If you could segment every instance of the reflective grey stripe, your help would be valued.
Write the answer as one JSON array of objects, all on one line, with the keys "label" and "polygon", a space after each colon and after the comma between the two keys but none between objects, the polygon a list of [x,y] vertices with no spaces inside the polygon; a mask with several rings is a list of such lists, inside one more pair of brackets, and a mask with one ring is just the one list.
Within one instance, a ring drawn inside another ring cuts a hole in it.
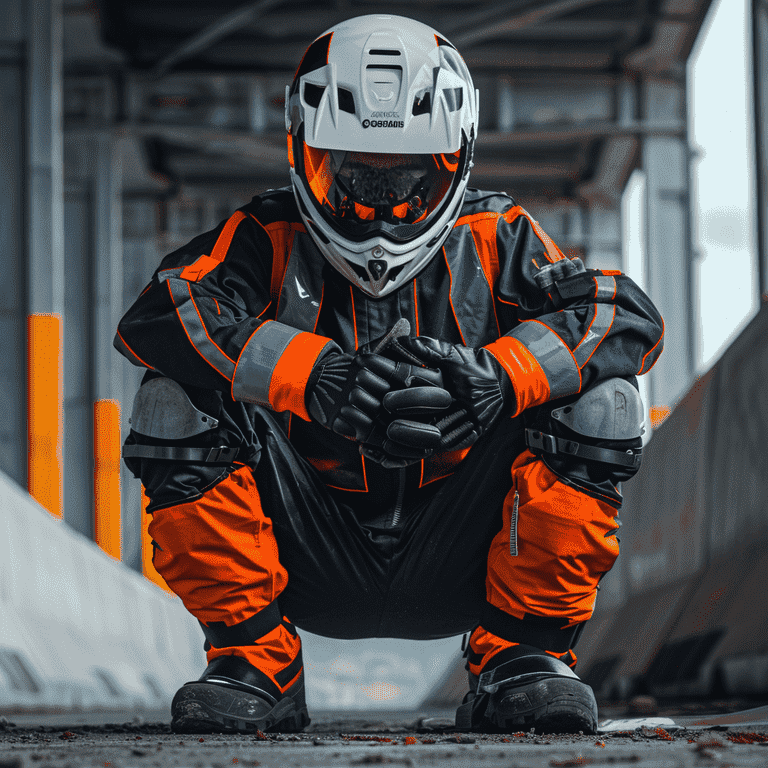
[{"label": "reflective grey stripe", "polygon": [[538,362],[546,375],[550,389],[550,400],[579,392],[581,383],[580,372],[570,351],[564,343],[552,330],[542,323],[537,321],[525,321],[509,334],[525,345]]},{"label": "reflective grey stripe", "polygon": [[203,324],[197,309],[192,299],[190,283],[184,280],[173,278],[167,280],[170,289],[171,295],[181,321],[193,345],[200,355],[216,370],[230,381],[235,373],[235,363],[224,354],[213,342],[209,337]]},{"label": "reflective grey stripe", "polygon": [[177,268],[172,268],[164,270],[158,273],[158,282],[162,283],[171,278],[177,278],[182,272],[184,268],[182,266]]},{"label": "reflective grey stripe", "polygon": [[597,287],[595,297],[596,300],[605,301],[611,300],[614,296],[616,292],[616,282],[614,276],[600,275],[595,277]]},{"label": "reflective grey stripe", "polygon": [[574,356],[580,368],[583,368],[589,358],[603,339],[613,323],[615,312],[615,305],[611,304],[595,304],[595,316],[585,336],[579,343],[574,350]]},{"label": "reflective grey stripe", "polygon": [[238,360],[233,380],[232,393],[235,400],[256,403],[270,408],[269,395],[271,379],[275,367],[291,341],[296,336],[302,331],[275,321],[266,321],[255,332],[244,347]]}]

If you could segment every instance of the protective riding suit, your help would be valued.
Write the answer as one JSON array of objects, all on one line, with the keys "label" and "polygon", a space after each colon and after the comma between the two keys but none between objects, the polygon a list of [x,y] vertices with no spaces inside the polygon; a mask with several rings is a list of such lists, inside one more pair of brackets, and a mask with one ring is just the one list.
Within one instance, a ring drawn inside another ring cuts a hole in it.
[{"label": "protective riding suit", "polygon": [[[295,730],[306,726],[300,639],[293,625],[326,636],[433,638],[471,632],[467,659],[471,690],[457,717],[460,728],[594,729],[596,712],[591,690],[572,673],[574,643],[593,610],[598,583],[618,555],[619,484],[640,468],[642,411],[634,377],[649,370],[662,350],[663,323],[652,303],[628,277],[567,260],[527,212],[504,194],[466,188],[477,122],[477,96],[456,49],[424,25],[403,18],[368,16],[342,23],[309,46],[286,100],[293,188],[262,193],[213,230],[166,257],[148,286],[121,320],[114,344],[131,362],[148,370],[134,406],[124,459],[147,488],[155,567],[204,628],[209,665],[201,680],[183,687],[174,701],[175,730]],[[387,113],[373,111],[371,94],[390,97]],[[337,137],[348,120],[347,150]],[[342,69],[356,60],[357,78]]]}]

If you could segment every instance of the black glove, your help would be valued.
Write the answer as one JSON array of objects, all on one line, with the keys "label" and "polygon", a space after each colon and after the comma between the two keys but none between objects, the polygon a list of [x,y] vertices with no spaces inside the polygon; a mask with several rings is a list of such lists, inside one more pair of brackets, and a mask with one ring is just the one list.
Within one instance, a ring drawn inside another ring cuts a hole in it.
[{"label": "black glove", "polygon": [[306,388],[307,410],[312,419],[338,434],[362,442],[369,442],[396,456],[418,459],[430,454],[440,441],[440,429],[422,422],[399,417],[432,416],[448,407],[451,402],[451,395],[439,385],[442,379],[439,371],[417,370],[410,364],[394,361],[375,354],[347,354],[335,351],[325,355],[315,364]]},{"label": "black glove", "polygon": [[514,409],[515,399],[514,391],[510,378],[492,354],[483,348],[478,349],[452,344],[428,337],[422,336],[414,338],[405,337],[398,339],[398,347],[424,363],[441,371],[445,388],[449,391],[455,401],[450,411],[434,424],[441,431],[440,449],[447,450],[468,447],[493,426],[505,411],[510,412]]}]

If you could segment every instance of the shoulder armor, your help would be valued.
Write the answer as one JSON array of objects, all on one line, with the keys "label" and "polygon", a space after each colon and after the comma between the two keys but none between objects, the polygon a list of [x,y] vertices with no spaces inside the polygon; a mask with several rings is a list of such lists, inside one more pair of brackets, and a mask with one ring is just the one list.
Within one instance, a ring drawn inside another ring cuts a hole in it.
[{"label": "shoulder armor", "polygon": [[136,395],[130,420],[131,427],[135,432],[148,437],[167,440],[179,440],[210,431],[218,426],[218,420],[196,408],[192,403],[181,385],[169,378],[159,377],[151,380],[141,386]]},{"label": "shoulder armor", "polygon": [[612,440],[627,440],[639,437],[644,433],[644,406],[638,391],[628,382],[620,378],[611,378],[600,383],[580,396],[577,400],[565,406],[555,409],[551,413],[552,418],[579,434],[599,439]]},{"label": "shoulder armor", "polygon": [[277,189],[268,190],[253,198],[251,202],[240,208],[244,212],[253,216],[264,226],[279,221],[283,221],[301,223],[301,218],[291,186]]},{"label": "shoulder armor", "polygon": [[467,188],[459,217],[470,215],[483,212],[489,212],[502,213],[515,204],[513,200],[506,193]]}]

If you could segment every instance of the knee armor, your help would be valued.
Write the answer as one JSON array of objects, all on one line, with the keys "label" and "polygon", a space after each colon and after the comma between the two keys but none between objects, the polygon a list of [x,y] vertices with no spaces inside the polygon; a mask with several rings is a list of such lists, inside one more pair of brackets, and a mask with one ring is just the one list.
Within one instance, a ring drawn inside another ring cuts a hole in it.
[{"label": "knee armor", "polygon": [[[215,430],[219,424],[218,420],[195,407],[180,384],[164,376],[145,382],[137,392],[130,421],[132,431],[142,437],[154,440],[171,441],[185,440]],[[176,461],[186,461],[213,464],[229,464],[235,457],[238,449],[225,446],[206,447],[170,445],[152,445],[135,443],[124,445],[123,457],[147,458]]]},{"label": "knee armor", "polygon": [[533,453],[540,456],[551,470],[565,481],[574,483],[601,497],[607,496],[620,504],[621,497],[615,487],[619,482],[629,479],[639,470],[642,456],[642,436],[644,432],[644,409],[642,400],[635,386],[625,379],[611,377],[573,399],[534,408],[526,420],[526,444]]},{"label": "knee armor", "polygon": [[130,421],[131,431],[123,447],[123,458],[130,471],[142,481],[150,501],[148,511],[195,498],[224,478],[233,470],[235,459],[254,467],[258,460],[260,445],[251,428],[245,403],[226,404],[219,392],[190,386],[150,372],[146,376],[135,398]]}]

